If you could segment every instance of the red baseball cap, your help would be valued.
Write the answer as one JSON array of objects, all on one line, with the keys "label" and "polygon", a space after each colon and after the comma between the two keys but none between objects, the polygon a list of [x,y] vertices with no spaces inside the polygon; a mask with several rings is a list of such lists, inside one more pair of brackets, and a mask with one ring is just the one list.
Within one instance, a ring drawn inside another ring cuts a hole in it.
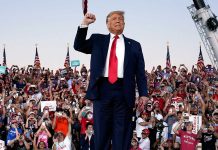
[{"label": "red baseball cap", "polygon": [[143,128],[142,133],[145,134],[149,135],[150,133],[149,129],[144,129]]}]

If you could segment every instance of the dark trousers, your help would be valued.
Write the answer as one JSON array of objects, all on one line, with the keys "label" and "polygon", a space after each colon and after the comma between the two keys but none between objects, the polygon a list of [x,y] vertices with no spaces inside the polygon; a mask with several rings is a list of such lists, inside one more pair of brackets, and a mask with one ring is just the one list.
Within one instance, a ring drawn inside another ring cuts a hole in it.
[{"label": "dark trousers", "polygon": [[120,79],[116,82],[114,84],[110,84],[107,79],[108,78],[102,78],[98,83],[98,87],[100,90],[100,98],[96,100],[94,100],[94,125],[95,139],[94,138],[95,145],[95,150],[109,150],[112,144],[112,150],[129,150],[130,148],[131,141],[132,135],[132,126],[131,122],[132,114],[132,108],[129,108],[124,98],[123,91],[123,83],[122,79]]}]

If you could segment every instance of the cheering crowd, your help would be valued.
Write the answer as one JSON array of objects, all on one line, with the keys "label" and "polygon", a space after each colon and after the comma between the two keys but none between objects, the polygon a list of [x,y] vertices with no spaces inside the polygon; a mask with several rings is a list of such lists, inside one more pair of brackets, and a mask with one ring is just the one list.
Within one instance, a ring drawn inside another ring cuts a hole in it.
[{"label": "cheering crowd", "polygon": [[[57,150],[94,150],[93,109],[92,102],[84,98],[89,80],[89,70],[83,65],[80,69],[67,67],[55,71],[43,68],[37,69],[30,65],[26,68],[20,68],[14,65],[7,69],[5,74],[0,74],[0,149],[15,150],[27,150],[31,149],[38,150],[46,150],[50,149]],[[136,102],[132,117],[133,137],[131,141],[131,150],[169,149],[195,150],[193,149],[214,150],[217,148],[218,127],[218,72],[209,64],[201,70],[194,67],[190,70],[182,63],[179,67],[173,66],[170,68],[164,68],[160,65],[152,69],[152,71],[146,71],[145,77],[147,75],[149,94],[149,100],[142,103],[138,103],[138,97],[136,97]]]}]

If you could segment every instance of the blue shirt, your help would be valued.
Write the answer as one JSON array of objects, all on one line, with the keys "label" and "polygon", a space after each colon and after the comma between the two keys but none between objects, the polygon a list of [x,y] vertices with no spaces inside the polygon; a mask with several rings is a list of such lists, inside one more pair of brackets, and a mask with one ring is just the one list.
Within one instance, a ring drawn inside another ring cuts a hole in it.
[{"label": "blue shirt", "polygon": [[[15,128],[11,127],[8,132],[7,137],[7,139],[6,144],[7,144],[12,140],[16,138],[16,132]],[[21,128],[17,128],[17,129],[20,135],[21,133],[22,135],[22,129]]]}]

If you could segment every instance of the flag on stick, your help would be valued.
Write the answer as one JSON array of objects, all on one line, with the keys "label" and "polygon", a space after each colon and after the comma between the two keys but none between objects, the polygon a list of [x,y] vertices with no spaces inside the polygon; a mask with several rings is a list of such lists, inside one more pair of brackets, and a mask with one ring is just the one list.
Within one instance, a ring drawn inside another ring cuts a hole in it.
[{"label": "flag on stick", "polygon": [[69,50],[69,45],[68,43],[67,53],[64,64],[64,65],[67,69],[70,65],[70,61]]},{"label": "flag on stick", "polygon": [[201,70],[204,68],[204,61],[201,49],[201,44],[200,46],[200,50],[198,59],[197,64],[198,69]]},{"label": "flag on stick", "polygon": [[167,51],[166,62],[166,66],[167,68],[171,68],[170,54],[169,51],[169,44],[167,42]]},{"label": "flag on stick", "polygon": [[36,68],[40,68],[40,62],[37,48],[37,44],[36,46],[36,50],[35,54],[34,67]]},{"label": "flag on stick", "polygon": [[6,59],[6,57],[5,46],[4,44],[3,57],[3,61],[2,65],[5,66],[7,66]]},{"label": "flag on stick", "polygon": [[88,7],[88,0],[82,0],[82,4],[83,14],[85,15],[87,13]]}]

